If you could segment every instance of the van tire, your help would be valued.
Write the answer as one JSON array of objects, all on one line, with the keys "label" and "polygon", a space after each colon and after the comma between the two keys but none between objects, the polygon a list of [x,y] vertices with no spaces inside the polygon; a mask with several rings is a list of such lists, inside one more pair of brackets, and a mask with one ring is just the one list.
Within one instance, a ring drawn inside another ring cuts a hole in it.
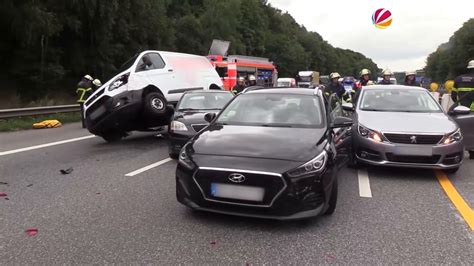
[{"label": "van tire", "polygon": [[101,136],[106,142],[111,143],[120,141],[125,135],[124,133],[120,132],[113,131],[109,131],[102,134]]},{"label": "van tire", "polygon": [[148,94],[147,94],[144,99],[144,110],[146,115],[152,115],[152,116],[165,114],[167,109],[167,102],[165,98],[162,94],[156,92],[152,92]]}]

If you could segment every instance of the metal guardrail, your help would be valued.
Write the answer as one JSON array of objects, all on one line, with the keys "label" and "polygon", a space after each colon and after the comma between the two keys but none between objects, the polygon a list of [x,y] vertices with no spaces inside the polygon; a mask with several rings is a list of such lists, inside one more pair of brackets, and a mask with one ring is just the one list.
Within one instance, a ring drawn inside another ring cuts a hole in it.
[{"label": "metal guardrail", "polygon": [[80,107],[77,103],[73,105],[64,105],[54,106],[36,107],[24,108],[10,109],[6,109],[0,110],[0,119],[20,117],[26,116],[45,115],[51,114],[62,113],[76,112],[80,111]]}]

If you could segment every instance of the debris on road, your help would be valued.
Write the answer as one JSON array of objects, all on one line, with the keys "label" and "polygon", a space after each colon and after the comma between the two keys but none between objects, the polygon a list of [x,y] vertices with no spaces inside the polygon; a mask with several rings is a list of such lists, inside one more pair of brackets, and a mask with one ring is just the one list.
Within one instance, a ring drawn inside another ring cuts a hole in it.
[{"label": "debris on road", "polygon": [[7,197],[7,194],[3,192],[0,192],[0,197]]},{"label": "debris on road", "polygon": [[27,187],[32,187],[34,185],[32,184],[28,184]]},{"label": "debris on road", "polygon": [[218,241],[214,240],[209,243],[213,246],[214,246],[218,243],[216,242]]},{"label": "debris on road", "polygon": [[25,233],[29,236],[31,237],[37,235],[38,233],[38,229],[34,228],[30,228],[26,230],[25,229]]},{"label": "debris on road", "polygon": [[57,128],[62,126],[61,122],[57,120],[44,120],[44,121],[37,123],[35,123],[31,126],[35,129],[53,128]]},{"label": "debris on road", "polygon": [[8,185],[8,183],[6,182],[0,182],[0,185]]},{"label": "debris on road", "polygon": [[62,169],[60,170],[61,174],[65,175],[68,174],[69,174],[73,172],[73,168],[71,167],[67,169]]}]

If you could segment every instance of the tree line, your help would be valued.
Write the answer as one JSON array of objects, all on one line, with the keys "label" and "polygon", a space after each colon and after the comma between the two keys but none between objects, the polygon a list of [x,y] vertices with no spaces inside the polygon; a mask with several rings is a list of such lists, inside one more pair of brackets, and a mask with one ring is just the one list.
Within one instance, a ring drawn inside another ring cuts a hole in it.
[{"label": "tree line", "polygon": [[86,73],[105,81],[113,75],[127,59],[140,51],[148,49],[165,50],[206,55],[213,39],[227,40],[231,42],[229,54],[237,54],[266,57],[270,58],[277,65],[280,77],[293,76],[300,70],[316,70],[326,74],[335,71],[347,75],[357,75],[361,68],[367,68],[377,74],[378,68],[374,62],[360,53],[345,49],[335,48],[322,38],[318,33],[309,31],[297,23],[292,16],[273,7],[264,0],[66,0],[3,0],[0,4],[0,29],[2,33],[0,44],[1,73],[0,78],[5,86],[12,87],[26,100],[42,97],[45,93],[69,90],[74,94],[74,87],[80,77]]},{"label": "tree line", "polygon": [[427,63],[425,69],[427,75],[437,82],[445,82],[446,80],[453,79],[457,76],[465,73],[468,71],[466,68],[469,61],[474,59],[474,18],[464,23],[462,27],[454,33],[447,43],[441,44],[437,49],[437,50],[430,54],[427,59]]}]

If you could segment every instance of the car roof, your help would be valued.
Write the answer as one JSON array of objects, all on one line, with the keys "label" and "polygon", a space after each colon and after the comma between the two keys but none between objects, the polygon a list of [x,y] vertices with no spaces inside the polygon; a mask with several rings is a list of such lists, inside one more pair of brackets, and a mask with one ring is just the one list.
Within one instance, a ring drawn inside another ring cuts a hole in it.
[{"label": "car roof", "polygon": [[314,89],[302,88],[264,88],[266,89],[262,89],[250,91],[245,93],[246,94],[263,94],[270,93],[287,94],[291,94],[310,95],[315,95],[315,91]]},{"label": "car roof", "polygon": [[364,85],[363,90],[370,89],[385,89],[394,90],[401,89],[416,90],[427,91],[425,88],[421,87],[414,86],[396,85],[395,84],[389,85],[376,84],[376,85],[365,86]]},{"label": "car roof", "polygon": [[184,92],[184,94],[201,93],[230,93],[230,91],[224,90],[192,90]]}]

